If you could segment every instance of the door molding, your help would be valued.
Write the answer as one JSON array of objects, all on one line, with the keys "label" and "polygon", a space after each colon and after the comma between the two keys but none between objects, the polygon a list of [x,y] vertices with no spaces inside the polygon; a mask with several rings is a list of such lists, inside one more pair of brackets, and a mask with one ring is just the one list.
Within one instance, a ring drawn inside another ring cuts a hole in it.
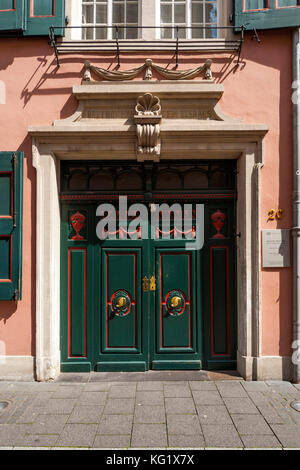
[{"label": "door molding", "polygon": [[88,160],[123,159],[136,161],[136,127],[134,121],[134,108],[139,96],[144,93],[153,93],[160,99],[162,110],[161,135],[161,159],[236,159],[238,168],[237,181],[238,198],[237,203],[237,230],[241,235],[237,242],[238,316],[238,371],[246,379],[260,378],[258,365],[261,360],[261,342],[260,241],[260,170],[263,164],[263,139],[268,130],[268,126],[248,124],[226,117],[218,108],[218,103],[224,91],[224,86],[195,80],[188,82],[133,82],[89,84],[73,87],[73,93],[79,101],[78,111],[68,119],[55,122],[53,126],[38,126],[28,128],[33,140],[33,164],[37,171],[37,231],[36,254],[37,263],[36,286],[36,376],[39,381],[54,379],[60,372],[60,202],[60,160],[67,159]]}]

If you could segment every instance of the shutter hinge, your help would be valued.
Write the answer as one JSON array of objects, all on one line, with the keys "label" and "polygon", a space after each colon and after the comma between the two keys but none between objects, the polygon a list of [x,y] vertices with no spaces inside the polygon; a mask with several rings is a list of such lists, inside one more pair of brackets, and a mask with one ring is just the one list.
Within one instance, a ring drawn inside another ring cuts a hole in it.
[{"label": "shutter hinge", "polygon": [[16,301],[18,300],[18,296],[19,292],[18,289],[15,289],[13,297],[13,300]]}]

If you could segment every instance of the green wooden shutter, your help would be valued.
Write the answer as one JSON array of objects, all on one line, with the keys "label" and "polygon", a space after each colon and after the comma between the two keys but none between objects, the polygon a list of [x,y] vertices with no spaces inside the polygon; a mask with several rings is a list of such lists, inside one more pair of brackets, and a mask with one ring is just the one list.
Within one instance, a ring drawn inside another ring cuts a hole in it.
[{"label": "green wooden shutter", "polygon": [[234,23],[235,27],[245,25],[247,29],[269,29],[289,27],[300,27],[300,0],[234,0]]},{"label": "green wooden shutter", "polygon": [[55,30],[55,35],[63,35],[64,31],[63,26],[65,26],[65,0],[26,0],[27,4],[27,26],[24,35],[28,36],[43,35],[49,35],[49,26],[60,27]]},{"label": "green wooden shutter", "polygon": [[25,27],[25,0],[0,0],[0,31],[7,31],[18,30],[23,31]]},{"label": "green wooden shutter", "polygon": [[23,191],[23,152],[0,152],[0,192],[1,196],[0,201],[0,300],[16,300],[21,299],[22,250],[22,213]]}]

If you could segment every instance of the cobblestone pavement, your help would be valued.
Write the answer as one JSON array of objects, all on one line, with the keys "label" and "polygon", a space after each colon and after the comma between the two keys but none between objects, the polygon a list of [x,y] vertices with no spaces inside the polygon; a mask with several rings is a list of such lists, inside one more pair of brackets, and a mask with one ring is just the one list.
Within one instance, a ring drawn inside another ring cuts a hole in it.
[{"label": "cobblestone pavement", "polygon": [[49,449],[68,448],[101,449],[134,448],[178,448],[182,449],[235,448],[239,449],[248,448],[300,448],[300,413],[290,407],[291,402],[300,398],[300,385],[294,385],[288,382],[246,382],[242,380],[205,380],[202,375],[200,380],[163,380],[158,376],[159,380],[97,381],[84,374],[73,377],[63,374],[57,381],[48,383],[26,382],[0,382],[0,401],[7,400],[10,406],[0,412],[0,449],[39,448]]}]

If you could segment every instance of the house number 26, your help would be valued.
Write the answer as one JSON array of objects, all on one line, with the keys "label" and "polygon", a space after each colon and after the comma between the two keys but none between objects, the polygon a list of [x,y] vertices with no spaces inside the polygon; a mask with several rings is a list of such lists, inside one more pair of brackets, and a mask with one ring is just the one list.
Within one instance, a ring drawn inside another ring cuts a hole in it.
[{"label": "house number 26", "polygon": [[279,209],[276,211],[273,209],[272,209],[268,212],[269,220],[281,219],[283,218],[283,209]]}]

